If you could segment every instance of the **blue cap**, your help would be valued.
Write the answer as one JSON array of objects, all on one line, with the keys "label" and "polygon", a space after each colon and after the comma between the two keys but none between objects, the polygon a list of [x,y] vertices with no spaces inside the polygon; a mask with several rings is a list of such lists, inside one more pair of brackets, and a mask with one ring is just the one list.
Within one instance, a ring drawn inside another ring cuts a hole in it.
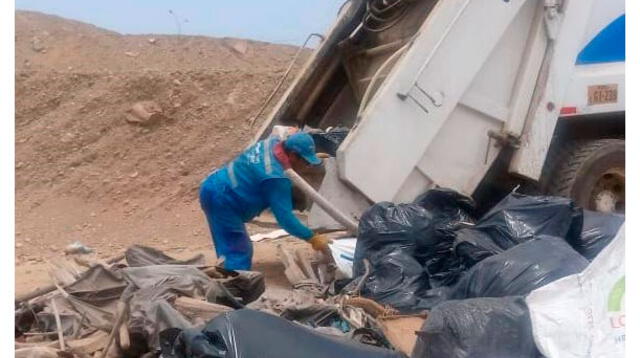
[{"label": "blue cap", "polygon": [[284,143],[284,147],[288,150],[296,153],[304,159],[310,164],[315,165],[321,164],[321,160],[316,156],[315,145],[312,137],[307,133],[302,132],[298,132],[290,136],[286,139]]}]

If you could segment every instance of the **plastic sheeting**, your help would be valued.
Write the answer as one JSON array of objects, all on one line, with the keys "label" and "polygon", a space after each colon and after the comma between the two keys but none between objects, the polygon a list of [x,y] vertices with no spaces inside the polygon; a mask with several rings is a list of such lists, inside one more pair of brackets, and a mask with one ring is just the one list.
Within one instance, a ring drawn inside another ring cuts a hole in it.
[{"label": "plastic sheeting", "polygon": [[86,302],[98,305],[107,303],[119,299],[128,284],[122,278],[118,271],[112,271],[101,265],[95,265],[83,274],[72,284],[64,289],[77,298]]},{"label": "plastic sheeting", "polygon": [[616,235],[619,229],[625,220],[624,216],[616,214],[602,213],[592,211],[584,210],[584,221],[582,231],[580,237],[573,239],[568,239],[569,244],[577,251],[589,260],[593,260],[613,239]]},{"label": "plastic sheeting", "polygon": [[186,358],[197,357],[220,358],[315,358],[338,357],[361,358],[402,358],[402,354],[392,351],[341,339],[322,334],[300,325],[272,315],[252,310],[243,309],[222,314],[211,321],[201,330],[190,330],[170,329],[161,333],[162,356],[166,358]]},{"label": "plastic sheeting", "polygon": [[467,272],[463,276],[451,291],[450,299],[459,299],[481,297],[497,297],[525,295],[535,289],[566,276],[581,272],[587,267],[588,261],[570,247],[562,238],[543,236],[519,245],[497,255],[492,256],[475,265]]},{"label": "plastic sheeting", "polygon": [[87,323],[91,326],[105,330],[110,330],[114,319],[117,300],[125,293],[128,288],[128,284],[122,277],[119,271],[111,270],[101,265],[95,265],[83,274],[72,284],[64,289],[70,294],[67,298],[68,304],[81,316],[83,316]]},{"label": "plastic sheeting", "polygon": [[331,243],[329,245],[330,250],[335,263],[340,274],[340,278],[353,278],[353,266],[357,241],[355,238],[345,239],[335,240]]},{"label": "plastic sheeting", "polygon": [[196,255],[195,257],[185,260],[178,260],[169,256],[158,250],[153,248],[140,245],[134,245],[126,249],[125,256],[128,266],[133,267],[138,267],[158,265],[198,265],[202,266],[205,262],[203,254]]},{"label": "plastic sheeting", "polygon": [[155,266],[135,267],[121,269],[121,271],[126,280],[136,288],[141,289],[148,289],[159,292],[158,294],[168,288],[179,292],[183,295],[191,297],[204,297],[208,286],[211,281],[209,277],[193,266],[173,265],[159,265]]},{"label": "plastic sheeting", "polygon": [[502,298],[478,298],[463,300],[454,300],[443,303],[434,308],[429,314],[428,318],[422,328],[418,333],[418,339],[411,358],[534,358],[539,356],[533,338],[529,313],[526,305],[522,297],[504,297]]},{"label": "plastic sheeting", "polygon": [[[206,298],[216,303],[228,304],[239,308],[259,298],[265,289],[264,275],[258,272],[217,270],[224,278],[212,279],[197,267],[203,262],[197,259],[182,261],[172,258],[157,250],[140,246],[135,246],[127,250],[127,260],[133,267],[118,264],[111,267],[96,265],[87,270],[73,283],[64,287],[67,295],[58,295],[54,297],[62,319],[62,328],[67,336],[72,333],[83,332],[81,325],[109,332],[114,324],[117,304],[121,301],[128,302],[128,319],[126,323],[130,331],[131,346],[123,355],[137,357],[149,349],[153,351],[159,350],[159,332],[171,327],[184,329],[192,327],[192,323],[172,307],[173,300],[178,297]],[[16,336],[22,335],[26,332],[35,331],[48,333],[56,331],[56,324],[47,301],[24,303],[16,310]],[[185,261],[195,265],[184,265]]]},{"label": "plastic sheeting", "polygon": [[542,235],[561,237],[571,242],[580,236],[583,220],[582,209],[578,208],[570,199],[559,197],[537,196],[528,196],[516,193],[511,193],[481,218],[473,228],[462,229],[458,231],[454,247],[456,254],[463,259],[468,268],[488,257]]},{"label": "plastic sheeting", "polygon": [[147,341],[147,345],[154,350],[160,350],[160,332],[170,328],[188,329],[194,326],[179,312],[172,307],[166,300],[162,299],[151,301],[144,300],[139,297],[133,300],[128,325],[129,330],[133,335],[139,334]]},{"label": "plastic sheeting", "polygon": [[132,293],[131,308],[131,316],[129,322],[131,331],[141,333],[147,340],[150,347],[159,349],[159,332],[165,329],[173,327],[186,328],[191,326],[188,320],[170,306],[167,302],[178,296],[197,297],[206,297],[207,301],[226,305],[233,308],[242,308],[246,304],[258,298],[265,291],[264,278],[261,273],[246,271],[228,272],[232,276],[226,279],[212,280],[194,266],[182,265],[157,265],[150,266],[125,268],[121,270],[123,275],[137,290]]}]

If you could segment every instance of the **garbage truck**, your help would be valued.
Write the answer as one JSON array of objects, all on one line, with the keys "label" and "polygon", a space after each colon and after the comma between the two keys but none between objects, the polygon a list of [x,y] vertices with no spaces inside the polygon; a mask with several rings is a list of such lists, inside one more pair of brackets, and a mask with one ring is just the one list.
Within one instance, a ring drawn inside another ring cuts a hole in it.
[{"label": "garbage truck", "polygon": [[[408,202],[432,187],[447,187],[485,202],[501,193],[513,190],[571,197],[583,208],[605,212],[624,212],[625,176],[625,9],[623,0],[350,0],[343,5],[336,21],[259,128],[254,141],[268,136],[276,125],[316,128],[322,130],[339,127],[350,130],[337,149],[335,157],[328,159],[316,187],[321,195],[349,216],[356,218],[372,203],[381,201]],[[313,205],[308,219],[313,227],[330,227],[337,223]]]}]

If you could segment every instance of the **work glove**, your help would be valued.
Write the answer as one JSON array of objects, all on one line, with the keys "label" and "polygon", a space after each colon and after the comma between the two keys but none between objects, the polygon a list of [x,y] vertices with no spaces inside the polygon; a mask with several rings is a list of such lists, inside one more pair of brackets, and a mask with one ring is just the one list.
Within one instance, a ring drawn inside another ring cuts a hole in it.
[{"label": "work glove", "polygon": [[309,242],[314,250],[319,251],[325,251],[329,249],[329,245],[332,241],[324,235],[320,234],[316,234],[307,242]]}]

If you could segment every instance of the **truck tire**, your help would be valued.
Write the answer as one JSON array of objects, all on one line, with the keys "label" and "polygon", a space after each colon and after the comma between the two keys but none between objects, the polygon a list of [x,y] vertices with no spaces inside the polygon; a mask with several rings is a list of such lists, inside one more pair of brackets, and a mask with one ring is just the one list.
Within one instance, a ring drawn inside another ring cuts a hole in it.
[{"label": "truck tire", "polygon": [[569,143],[553,153],[550,153],[552,162],[544,176],[543,183],[547,182],[545,190],[548,194],[572,198],[580,207],[595,211],[624,213],[625,209],[625,141],[621,139],[601,139],[585,141],[574,141]]}]

